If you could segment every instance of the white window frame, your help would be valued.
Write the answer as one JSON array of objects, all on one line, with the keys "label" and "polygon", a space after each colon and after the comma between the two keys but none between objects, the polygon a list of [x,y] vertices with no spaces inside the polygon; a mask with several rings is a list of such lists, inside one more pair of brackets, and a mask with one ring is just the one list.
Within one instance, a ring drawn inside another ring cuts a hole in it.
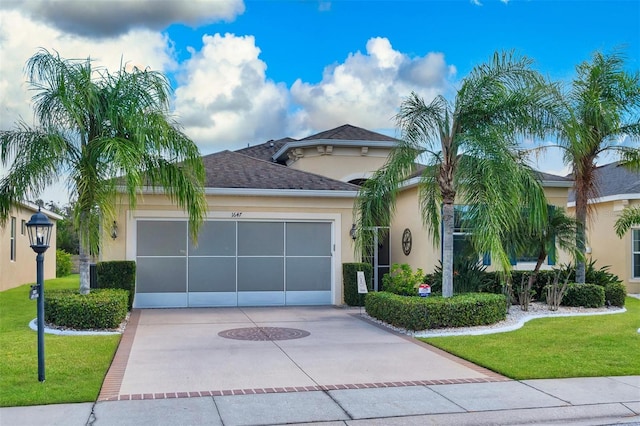
[{"label": "white window frame", "polygon": [[640,228],[632,228],[631,231],[631,275],[632,279],[636,280],[640,280],[640,275],[635,275],[636,267],[635,263],[635,259],[636,255],[640,255],[640,251],[635,251],[634,249],[636,238],[640,241]]},{"label": "white window frame", "polygon": [[10,261],[15,262],[16,260],[16,217],[11,216],[10,231]]}]

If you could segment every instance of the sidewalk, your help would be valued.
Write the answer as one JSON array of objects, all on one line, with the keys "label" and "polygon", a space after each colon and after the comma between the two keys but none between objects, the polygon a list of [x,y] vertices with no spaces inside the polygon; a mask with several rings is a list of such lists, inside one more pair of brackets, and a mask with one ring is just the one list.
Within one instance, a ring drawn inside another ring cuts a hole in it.
[{"label": "sidewalk", "polygon": [[92,403],[0,408],[0,426],[60,425],[71,426],[93,425],[97,426],[124,425],[269,425],[310,423],[328,425],[475,425],[556,424],[602,425],[619,424],[640,424],[640,376],[623,377],[554,379],[378,388],[241,395],[195,396],[163,399],[116,401],[104,401]]}]

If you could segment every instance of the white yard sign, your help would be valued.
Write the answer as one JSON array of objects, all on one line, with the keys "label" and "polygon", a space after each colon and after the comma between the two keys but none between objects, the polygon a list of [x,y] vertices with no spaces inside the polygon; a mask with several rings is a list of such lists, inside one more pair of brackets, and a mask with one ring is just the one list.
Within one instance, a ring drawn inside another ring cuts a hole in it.
[{"label": "white yard sign", "polygon": [[357,275],[358,293],[360,294],[364,294],[368,293],[364,272],[362,271],[357,271]]}]

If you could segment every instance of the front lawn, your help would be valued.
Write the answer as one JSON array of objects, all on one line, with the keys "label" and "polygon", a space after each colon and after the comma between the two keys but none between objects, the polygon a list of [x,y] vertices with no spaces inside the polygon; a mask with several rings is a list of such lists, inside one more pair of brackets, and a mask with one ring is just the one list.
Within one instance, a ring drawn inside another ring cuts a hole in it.
[{"label": "front lawn", "polygon": [[[16,288],[0,292],[0,406],[16,406],[95,401],[120,339],[120,335],[96,336],[61,336],[45,334],[45,365],[46,379],[44,383],[38,382],[37,365],[37,333],[29,328],[28,323],[36,317],[36,301],[28,299],[30,285],[24,285]],[[68,288],[79,289],[79,275],[71,275],[67,277],[45,281],[45,298],[47,290]]]},{"label": "front lawn", "polygon": [[640,375],[640,300],[626,297],[626,305],[627,312],[620,314],[535,319],[526,323],[523,328],[516,331],[486,335],[422,338],[421,340],[439,348],[511,378],[520,380],[527,379],[635,375]]}]

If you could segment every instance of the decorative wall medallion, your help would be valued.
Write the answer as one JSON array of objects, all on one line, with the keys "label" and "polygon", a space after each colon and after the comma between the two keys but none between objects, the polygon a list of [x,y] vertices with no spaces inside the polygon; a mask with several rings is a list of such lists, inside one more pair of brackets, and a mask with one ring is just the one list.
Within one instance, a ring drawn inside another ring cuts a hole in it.
[{"label": "decorative wall medallion", "polygon": [[410,254],[412,247],[412,236],[411,231],[407,228],[406,228],[403,233],[402,238],[402,247],[404,254],[408,256]]}]

